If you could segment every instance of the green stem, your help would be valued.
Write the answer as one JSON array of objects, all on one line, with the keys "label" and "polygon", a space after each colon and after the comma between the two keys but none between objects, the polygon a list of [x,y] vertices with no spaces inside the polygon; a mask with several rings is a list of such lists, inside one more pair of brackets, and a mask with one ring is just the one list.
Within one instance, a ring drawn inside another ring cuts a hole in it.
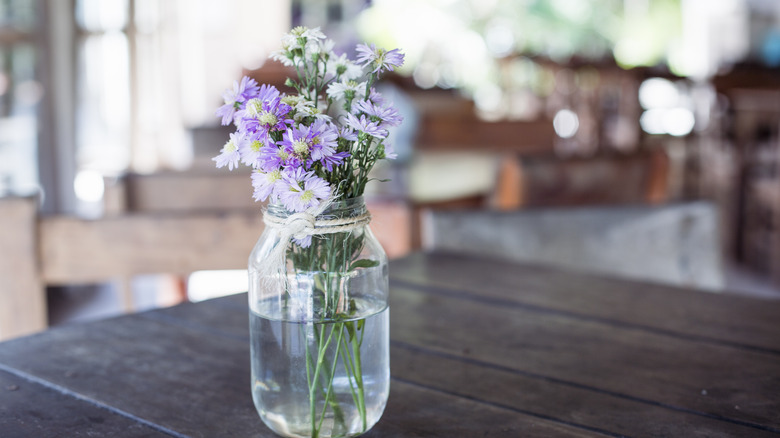
[{"label": "green stem", "polygon": [[[338,361],[338,344],[340,346],[343,335],[343,323],[338,323],[331,329],[331,334],[338,328],[339,333],[336,345],[337,345],[337,353],[332,366],[330,376],[328,380],[327,389],[325,396],[326,402],[331,399],[331,394],[333,382],[335,375],[336,368]],[[317,429],[320,430],[325,416],[325,409],[323,409],[320,416],[320,420]],[[332,401],[337,407],[338,404],[334,398]]]},{"label": "green stem", "polygon": [[[362,335],[361,338],[361,342],[359,343],[357,339],[357,333],[354,334],[356,335],[352,337],[352,341],[354,364],[354,373],[357,383],[358,389],[357,387],[359,403],[358,408],[361,417],[362,425],[362,430],[366,430],[367,426],[366,417],[366,412],[364,394],[364,389],[362,376],[362,372],[360,348],[360,344],[362,342]],[[357,332],[357,322],[351,322],[355,325],[355,329]]]},{"label": "green stem", "polygon": [[356,380],[353,387],[354,363],[349,353],[348,346],[348,341],[344,340],[346,341],[339,347],[343,350],[344,363],[345,369],[348,379],[353,400],[356,406],[359,406],[358,398],[354,388],[357,384]]}]

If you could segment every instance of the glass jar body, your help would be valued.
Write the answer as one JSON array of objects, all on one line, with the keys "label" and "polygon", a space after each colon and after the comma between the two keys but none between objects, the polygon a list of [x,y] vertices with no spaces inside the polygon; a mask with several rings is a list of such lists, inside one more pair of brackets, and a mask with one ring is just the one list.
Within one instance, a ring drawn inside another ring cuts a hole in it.
[{"label": "glass jar body", "polygon": [[[282,229],[266,226],[249,259],[249,293],[252,387],[253,399],[261,420],[279,435],[293,437],[344,437],[361,435],[376,423],[384,410],[389,392],[389,326],[387,257],[366,223],[346,231],[312,236],[310,245],[299,244],[293,239],[286,251],[284,265],[270,274],[264,267],[271,262],[273,248],[285,244]],[[334,203],[316,219],[344,220],[348,225],[350,219],[365,214],[365,205],[361,197]],[[284,218],[288,213],[281,207],[271,205],[265,213]]]}]

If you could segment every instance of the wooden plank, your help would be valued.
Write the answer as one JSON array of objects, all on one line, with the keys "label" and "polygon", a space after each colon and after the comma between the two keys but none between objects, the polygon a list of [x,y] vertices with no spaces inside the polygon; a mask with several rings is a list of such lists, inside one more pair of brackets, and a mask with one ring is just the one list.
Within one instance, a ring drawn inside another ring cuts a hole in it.
[{"label": "wooden plank", "polygon": [[189,172],[164,172],[148,175],[129,175],[124,181],[127,191],[127,207],[130,212],[193,212],[235,210],[259,210],[263,206],[252,199],[253,190],[250,178],[251,172],[246,169],[231,172],[214,170],[213,171]]},{"label": "wooden plank", "polygon": [[13,197],[0,197],[0,282],[0,340],[7,339],[32,333],[45,329],[47,325],[46,300],[38,268],[37,237],[37,212],[38,200],[34,197],[17,198]]},{"label": "wooden plank", "polygon": [[420,124],[421,129],[416,140],[416,145],[419,150],[443,150],[516,151],[528,154],[548,153],[552,151],[555,135],[554,129],[551,121],[547,120],[529,121],[504,121],[488,122],[477,119],[473,114],[468,116],[434,115],[424,115]]},{"label": "wooden plank", "polygon": [[[422,294],[417,290],[394,287],[390,306],[395,322],[390,326],[393,340],[464,358],[474,358],[492,365],[578,385],[626,398],[632,398],[755,426],[763,425],[780,433],[780,378],[780,354],[758,352],[715,343],[708,343],[596,320],[590,320],[499,303],[485,303],[475,300],[437,294]],[[420,306],[436,311],[420,312]]]},{"label": "wooden plank", "polygon": [[134,437],[170,437],[170,435],[143,423],[111,411],[105,407],[88,402],[59,391],[0,370],[0,434],[6,438],[17,438],[106,437],[111,436]]},{"label": "wooden plank", "polygon": [[[209,269],[245,269],[249,255],[264,228],[261,210],[235,210],[219,213],[200,212],[185,214],[135,214],[91,220],[60,216],[41,218],[40,223],[40,246],[42,277],[47,284],[68,284],[104,281],[138,274],[169,273],[185,275],[198,270]],[[393,257],[404,255],[410,250],[410,213],[405,205],[374,201],[370,206],[376,225],[378,239],[388,246],[388,253]],[[391,224],[387,228],[381,224]]]},{"label": "wooden plank", "polygon": [[466,294],[493,300],[598,320],[604,320],[636,328],[648,328],[689,337],[697,337],[762,350],[780,351],[780,301],[757,299],[727,294],[714,294],[691,289],[570,272],[548,267],[516,264],[502,261],[451,254],[439,253],[430,255],[417,254],[391,263],[390,272],[396,284],[456,294]]},{"label": "wooden plank", "polygon": [[249,343],[186,330],[162,323],[128,316],[96,323],[56,328],[42,334],[6,342],[0,349],[0,362],[6,367],[23,370],[27,373],[102,404],[120,410],[143,420],[190,437],[237,436],[274,437],[272,433],[264,429],[252,404],[249,381]]},{"label": "wooden plank", "polygon": [[[136,316],[52,330],[46,334],[5,343],[0,350],[0,363],[25,372],[164,428],[186,436],[244,436],[271,437],[276,436],[263,426],[252,404],[249,387],[249,344],[247,340],[236,339]],[[390,400],[383,419],[366,437],[410,436],[475,436],[479,434],[494,436],[599,436],[595,432],[523,414],[515,410],[454,396],[410,383],[393,381]],[[189,305],[180,309],[195,309],[205,307]],[[49,359],[44,362],[36,359],[44,355]],[[232,311],[233,317],[247,312]]]},{"label": "wooden plank", "polygon": [[576,437],[606,436],[598,431],[587,430],[534,417],[505,408],[477,402],[464,398],[451,396],[447,394],[404,382],[393,380],[390,394],[384,415],[373,429],[363,436],[370,438],[399,437]]},{"label": "wooden plank", "polygon": [[43,218],[40,223],[41,239],[42,275],[47,284],[65,284],[95,282],[128,275],[151,273],[167,273],[186,274],[203,269],[240,269],[246,267],[248,257],[264,227],[261,212],[250,212],[206,213],[182,215],[132,215],[96,220],[86,220],[68,217]]},{"label": "wooden plank", "polygon": [[[391,346],[391,372],[395,379],[469,399],[476,400],[568,425],[576,425],[586,430],[598,430],[611,434],[639,437],[648,437],[668,435],[725,437],[730,436],[771,436],[775,433],[735,422],[692,413],[662,405],[654,401],[645,401],[571,383],[484,362],[469,354],[448,354],[394,340]],[[245,293],[198,304],[190,304],[144,313],[144,317],[163,320],[190,328],[219,334],[227,337],[248,339],[248,319]],[[391,307],[391,324],[396,324],[396,307]],[[609,424],[604,421],[604,412],[610,413]],[[428,314],[424,308],[419,308],[418,313]]]},{"label": "wooden plank", "polygon": [[490,366],[472,358],[441,354],[397,342],[391,348],[392,375],[432,388],[449,391],[463,397],[481,400],[566,424],[570,424],[619,436],[643,437],[682,436],[731,437],[737,436],[770,437],[778,434],[730,421],[692,414],[688,412],[613,394],[536,375],[523,373],[507,368]]}]

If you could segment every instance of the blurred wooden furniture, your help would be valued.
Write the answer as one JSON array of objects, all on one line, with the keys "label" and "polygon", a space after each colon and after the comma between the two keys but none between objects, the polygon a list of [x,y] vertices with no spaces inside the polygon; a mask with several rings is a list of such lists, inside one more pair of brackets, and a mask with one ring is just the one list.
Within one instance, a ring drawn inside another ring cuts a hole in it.
[{"label": "blurred wooden furniture", "polygon": [[47,327],[46,296],[43,292],[43,284],[39,274],[37,226],[36,220],[38,205],[38,199],[34,197],[0,197],[0,340],[41,330]]},{"label": "blurred wooden furniture", "polygon": [[664,202],[667,198],[669,160],[662,148],[645,152],[629,154],[615,154],[585,158],[565,159],[549,156],[507,156],[502,164],[502,169],[498,176],[495,204],[505,211],[519,207],[636,204],[646,203],[653,204]]},{"label": "blurred wooden furniture", "polygon": [[723,178],[724,210],[732,216],[728,219],[731,225],[728,245],[734,258],[759,273],[769,276],[780,285],[780,193],[777,189],[780,185],[780,94],[780,70],[755,63],[742,63],[734,66],[713,78],[713,85],[721,96],[723,127],[722,141],[731,167]]},{"label": "blurred wooden furniture", "polygon": [[[481,258],[437,253],[416,254],[391,263],[391,394],[382,419],[365,437],[391,437],[708,436],[776,436],[780,428],[780,302],[694,291],[682,288],[611,279]],[[84,324],[63,326],[42,334],[0,344],[0,427],[6,437],[110,436],[143,437],[238,436],[275,437],[260,421],[250,398],[248,313],[245,294]]]},{"label": "blurred wooden furniture", "polygon": [[699,202],[658,206],[628,206],[530,209],[508,212],[480,210],[456,210],[434,211],[428,216],[424,227],[426,248],[459,252],[622,277],[720,291],[724,285],[723,262],[721,255],[717,212],[713,205]]},{"label": "blurred wooden furniture", "polygon": [[[107,214],[99,219],[84,219],[67,216],[38,216],[36,198],[0,198],[0,332],[0,340],[44,330],[47,326],[45,288],[49,285],[72,285],[118,281],[123,307],[128,312],[135,310],[130,278],[142,274],[173,274],[181,278],[180,299],[186,300],[186,277],[197,270],[245,269],[249,254],[264,228],[260,204],[254,203],[248,174],[235,173],[203,174],[197,172],[130,176],[107,190]],[[372,228],[390,257],[397,257],[410,251],[411,220],[406,204],[389,199],[373,199],[366,202],[374,217]]]}]

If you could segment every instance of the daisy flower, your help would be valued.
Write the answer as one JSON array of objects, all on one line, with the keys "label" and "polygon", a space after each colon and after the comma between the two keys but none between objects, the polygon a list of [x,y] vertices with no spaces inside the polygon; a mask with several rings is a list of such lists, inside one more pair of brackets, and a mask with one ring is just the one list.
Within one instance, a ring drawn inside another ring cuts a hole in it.
[{"label": "daisy flower", "polygon": [[269,100],[263,100],[258,98],[250,99],[247,103],[243,115],[244,130],[249,131],[259,128],[267,131],[280,130],[286,130],[286,123],[291,122],[291,120],[285,118],[290,111],[291,107],[281,102],[280,98],[277,97]]},{"label": "daisy flower", "polygon": [[402,123],[403,118],[396,109],[391,106],[384,107],[379,105],[374,104],[369,101],[361,101],[354,106],[357,110],[364,113],[370,117],[372,121],[378,122],[382,125],[394,126],[398,126]]},{"label": "daisy flower", "polygon": [[290,157],[284,148],[280,148],[275,144],[269,144],[261,148],[258,159],[259,164],[259,168],[267,172],[280,168],[288,163]]},{"label": "daisy flower", "polygon": [[333,171],[333,167],[340,165],[346,158],[350,157],[350,152],[339,152],[323,157],[320,161],[325,169],[329,172]]},{"label": "daisy flower", "polygon": [[238,149],[241,156],[241,162],[248,166],[255,168],[259,167],[261,163],[261,152],[267,143],[267,137],[263,135],[260,135],[254,138],[247,136],[244,137],[239,145]]},{"label": "daisy flower", "polygon": [[231,133],[229,139],[223,147],[220,154],[212,159],[216,163],[217,169],[227,165],[230,171],[238,167],[239,161],[241,158],[238,148],[239,143],[243,140],[240,133]]},{"label": "daisy flower", "polygon": [[390,159],[395,159],[397,158],[397,154],[394,148],[391,143],[383,143],[382,148],[383,146],[383,158]]},{"label": "daisy flower", "polygon": [[297,57],[292,53],[289,47],[285,47],[279,50],[274,51],[270,54],[270,58],[283,64],[284,66],[291,67],[295,65],[297,61]]},{"label": "daisy flower", "polygon": [[355,133],[353,129],[347,126],[340,126],[337,131],[338,133],[338,137],[347,141],[352,142],[357,141],[359,136]]},{"label": "daisy flower", "polygon": [[309,135],[310,128],[302,125],[300,127],[290,128],[283,134],[283,139],[277,143],[287,154],[296,156],[300,158],[306,158],[310,155],[312,146],[312,141]]},{"label": "daisy flower", "polygon": [[331,190],[328,182],[310,172],[306,173],[300,168],[283,176],[283,182],[279,187],[279,198],[288,211],[301,212],[309,208],[317,206],[322,200],[326,199],[330,196]]},{"label": "daisy flower", "polygon": [[361,67],[357,65],[347,58],[346,54],[343,54],[337,57],[333,56],[327,61],[327,71],[331,74],[343,80],[353,80],[363,76],[363,71]]},{"label": "daisy flower", "polygon": [[311,143],[311,156],[313,160],[317,161],[334,154],[338,145],[337,141],[338,137],[337,131],[329,124],[322,120],[316,120],[309,129],[308,137]]},{"label": "daisy flower", "polygon": [[404,63],[404,56],[399,49],[395,49],[388,51],[382,48],[377,48],[373,42],[370,46],[365,44],[358,44],[356,48],[358,55],[356,61],[365,67],[372,68],[371,73],[380,73],[386,71],[394,71],[394,68],[399,67]]},{"label": "daisy flower", "polygon": [[388,131],[378,126],[378,123],[372,121],[365,115],[361,115],[359,119],[351,113],[346,115],[347,119],[346,123],[350,127],[358,131],[365,133],[374,137],[383,138],[387,137]]},{"label": "daisy flower", "polygon": [[225,126],[230,124],[234,119],[235,114],[240,105],[249,99],[257,95],[259,88],[257,83],[254,79],[244,76],[240,82],[234,80],[233,88],[225,91],[222,96],[225,104],[216,110],[216,115],[222,117],[221,124]]},{"label": "daisy flower", "polygon": [[269,172],[263,172],[259,170],[256,170],[252,173],[251,178],[252,185],[254,189],[253,198],[256,201],[264,201],[272,195],[282,181],[282,175],[281,170],[277,169]]},{"label": "daisy flower", "polygon": [[329,97],[336,100],[343,99],[347,100],[356,98],[360,99],[364,97],[366,83],[364,82],[359,83],[353,80],[342,78],[341,81],[332,83],[328,86],[327,93]]}]

